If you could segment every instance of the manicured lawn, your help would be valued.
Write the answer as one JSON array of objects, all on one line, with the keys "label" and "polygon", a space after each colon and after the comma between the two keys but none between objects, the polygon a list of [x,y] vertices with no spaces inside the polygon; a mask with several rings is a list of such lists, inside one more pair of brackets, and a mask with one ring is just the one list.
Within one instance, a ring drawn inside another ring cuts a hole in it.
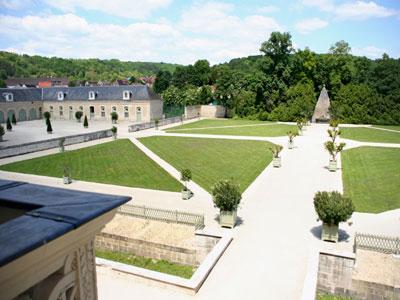
[{"label": "manicured lawn", "polygon": [[211,191],[211,187],[219,180],[224,179],[231,179],[240,186],[241,191],[245,190],[271,161],[272,157],[271,152],[267,149],[273,145],[267,142],[259,141],[195,138],[157,136],[140,138],[140,140],[143,144],[172,165],[179,170],[186,168],[191,169],[194,181],[208,191]]},{"label": "manicured lawn", "polygon": [[391,143],[400,143],[400,133],[380,130],[375,129],[371,128],[355,127],[352,128],[348,127],[341,127],[342,134],[341,135],[342,138],[350,139],[359,141],[368,142]]},{"label": "manicured lawn", "polygon": [[123,139],[114,141],[72,151],[69,151],[0,166],[1,170],[23,173],[42,175],[61,178],[63,174],[63,169],[66,164],[70,166],[72,178],[80,180],[134,187],[172,191],[181,191],[181,184],[160,167],[127,139]]},{"label": "manicured lawn", "polygon": [[183,125],[176,126],[168,129],[168,130],[183,129],[201,128],[206,127],[211,127],[232,126],[248,125],[257,124],[264,124],[269,123],[271,122],[254,120],[238,119],[204,119],[202,120]]},{"label": "manicured lawn", "polygon": [[353,200],[357,211],[362,212],[366,212],[377,213],[389,210],[400,208],[400,149],[392,148],[368,147],[361,147],[347,150],[342,153],[343,179],[344,189],[344,193]]},{"label": "manicured lawn", "polygon": [[173,275],[189,279],[191,278],[195,271],[194,267],[182,265],[163,260],[154,260],[156,259],[142,257],[131,254],[117,252],[96,250],[96,256],[102,258],[110,260],[143,268],[155,271]]},{"label": "manicured lawn", "polygon": [[343,296],[333,295],[329,294],[318,294],[317,296],[317,300],[351,300],[354,299],[349,297]]},{"label": "manicured lawn", "polygon": [[400,126],[382,125],[375,125],[372,127],[375,127],[380,128],[393,130],[400,131]]}]

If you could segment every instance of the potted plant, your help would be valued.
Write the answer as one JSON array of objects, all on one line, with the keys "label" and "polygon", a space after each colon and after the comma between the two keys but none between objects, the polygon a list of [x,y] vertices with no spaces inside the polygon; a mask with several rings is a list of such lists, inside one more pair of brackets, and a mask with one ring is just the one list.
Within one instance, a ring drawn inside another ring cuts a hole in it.
[{"label": "potted plant", "polygon": [[330,127],[332,128],[327,130],[329,136],[332,140],[332,142],[335,142],[337,137],[341,134],[341,132],[338,126],[339,126],[339,121],[335,120],[331,120],[330,123]]},{"label": "potted plant", "polygon": [[154,120],[155,124],[155,129],[158,130],[159,123],[159,119],[157,118]]},{"label": "potted plant", "polygon": [[187,188],[187,182],[189,182],[191,180],[192,176],[191,170],[189,169],[182,169],[181,172],[181,179],[185,184],[185,185],[182,191],[182,198],[183,200],[187,200],[192,196],[192,192]]},{"label": "potted plant", "polygon": [[354,206],[350,198],[345,197],[337,191],[329,192],[323,191],[321,192],[317,192],[314,197],[314,204],[315,210],[318,216],[318,222],[320,219],[323,223],[322,226],[321,239],[326,241],[338,242],[338,235],[339,223],[347,221],[351,216],[354,211]]},{"label": "potted plant", "polygon": [[336,158],[339,153],[343,150],[346,144],[344,143],[336,144],[332,141],[329,141],[325,143],[325,148],[329,153],[331,157],[330,161],[329,162],[329,171],[334,172],[337,170],[337,162]]},{"label": "potted plant", "polygon": [[47,124],[47,120],[50,119],[51,116],[50,112],[47,111],[43,113],[43,115],[46,121],[46,126]]},{"label": "potted plant", "polygon": [[112,136],[113,134],[113,139],[116,140],[117,136],[117,128],[118,127],[114,126],[111,128]]},{"label": "potted plant", "polygon": [[65,141],[65,137],[61,137],[59,140],[59,152],[63,152],[65,151],[65,147],[64,145]]},{"label": "potted plant", "polygon": [[7,118],[6,126],[7,130],[8,131],[12,131],[12,127],[11,122],[9,118]]},{"label": "potted plant", "polygon": [[118,119],[118,115],[117,112],[113,111],[110,115],[111,115],[112,124],[116,124]]},{"label": "potted plant", "polygon": [[70,169],[68,166],[64,166],[63,173],[63,182],[64,184],[68,184],[72,183],[71,175],[70,170]]},{"label": "potted plant", "polygon": [[3,140],[3,136],[5,135],[5,131],[4,127],[0,124],[0,142],[4,141]]},{"label": "potted plant", "polygon": [[274,145],[274,147],[270,148],[271,151],[273,155],[273,167],[279,168],[280,166],[281,168],[281,160],[280,153],[283,149],[284,148],[280,145]]},{"label": "potted plant", "polygon": [[298,131],[298,135],[302,135],[303,133],[302,128],[303,130],[304,125],[303,120],[298,120],[297,123]]},{"label": "potted plant", "polygon": [[303,125],[303,129],[301,130],[306,131],[308,124],[309,126],[309,121],[307,117],[305,117],[302,119]]},{"label": "potted plant", "polygon": [[78,123],[82,122],[81,121],[82,115],[83,117],[83,112],[81,111],[76,111],[75,114],[75,118],[76,118]]},{"label": "potted plant", "polygon": [[297,133],[295,132],[289,131],[287,134],[289,139],[288,143],[288,147],[289,149],[293,149],[294,147],[294,139],[297,135]]},{"label": "potted plant", "polygon": [[52,134],[53,131],[50,119],[47,119],[47,132],[48,134]]},{"label": "potted plant", "polygon": [[214,205],[220,209],[219,223],[221,227],[228,227],[232,228],[235,226],[237,218],[237,209],[240,203],[242,197],[238,186],[234,184],[227,180],[221,180],[216,183],[212,188],[212,193]]},{"label": "potted plant", "polygon": [[16,117],[14,112],[12,115],[12,124],[14,125],[18,124],[17,123]]},{"label": "potted plant", "polygon": [[88,120],[86,114],[84,118],[84,123],[83,124],[84,128],[88,128]]}]

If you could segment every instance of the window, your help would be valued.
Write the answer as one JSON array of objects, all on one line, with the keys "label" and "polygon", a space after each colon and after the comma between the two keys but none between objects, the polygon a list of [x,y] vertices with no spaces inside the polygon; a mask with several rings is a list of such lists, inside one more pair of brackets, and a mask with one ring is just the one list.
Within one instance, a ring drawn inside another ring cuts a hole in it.
[{"label": "window", "polygon": [[50,113],[53,113],[53,106],[49,106],[49,109]]},{"label": "window", "polygon": [[129,110],[128,106],[124,106],[124,116],[125,118],[129,118]]},{"label": "window", "polygon": [[123,94],[123,100],[129,100],[130,98],[130,91],[124,91]]},{"label": "window", "polygon": [[72,111],[73,111],[73,107],[71,106],[69,106],[69,110]]},{"label": "window", "polygon": [[79,110],[83,112],[83,106],[81,106],[80,105]]},{"label": "window", "polygon": [[101,117],[105,117],[105,106],[101,106]]},{"label": "window", "polygon": [[136,111],[140,113],[141,111],[141,107],[137,107],[136,110]]},{"label": "window", "polygon": [[93,91],[89,91],[89,100],[94,100],[96,97],[96,93]]},{"label": "window", "polygon": [[61,101],[62,100],[64,99],[64,92],[60,91],[57,93],[57,99]]},{"label": "window", "polygon": [[61,118],[63,115],[63,106],[59,106],[59,114]]},{"label": "window", "polygon": [[112,108],[113,113],[114,112],[116,112],[116,107],[114,105]]},{"label": "window", "polygon": [[13,101],[13,94],[11,93],[4,93],[3,96],[4,96],[6,101],[10,102]]}]

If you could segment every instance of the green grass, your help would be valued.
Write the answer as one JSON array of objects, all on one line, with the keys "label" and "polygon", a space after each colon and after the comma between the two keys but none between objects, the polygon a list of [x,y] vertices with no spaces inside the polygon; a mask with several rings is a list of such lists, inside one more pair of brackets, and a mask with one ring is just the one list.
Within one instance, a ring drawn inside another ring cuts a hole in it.
[{"label": "green grass", "polygon": [[172,127],[167,130],[184,129],[200,128],[207,127],[212,127],[233,126],[249,125],[256,124],[264,124],[269,123],[271,122],[255,120],[237,119],[204,119],[202,120],[190,123],[183,125]]},{"label": "green grass", "polygon": [[209,192],[211,188],[218,180],[225,179],[231,179],[240,186],[241,191],[245,190],[271,161],[272,157],[271,152],[267,149],[273,145],[267,142],[256,141],[218,139],[155,136],[154,136],[139,139],[143,144],[172,165],[177,169],[189,168],[192,172],[193,180]]},{"label": "green grass", "polygon": [[372,127],[387,129],[393,130],[400,131],[400,126],[383,125],[382,125],[375,125]]},{"label": "green grass", "polygon": [[191,266],[182,265],[174,263],[164,260],[158,260],[137,256],[130,254],[117,252],[96,250],[96,256],[102,258],[118,262],[135,266],[155,271],[190,279],[195,272],[195,268]]},{"label": "green grass", "polygon": [[400,208],[400,149],[392,148],[368,147],[362,147],[347,150],[342,152],[342,160],[344,193],[352,199],[356,207],[356,211],[363,212],[378,213],[389,210]]},{"label": "green grass", "polygon": [[328,294],[320,294],[319,292],[316,299],[319,300],[351,300],[354,299],[349,297],[336,295]]},{"label": "green grass", "polygon": [[341,135],[342,138],[350,139],[365,142],[393,143],[400,143],[400,133],[380,130],[375,129],[371,128],[359,127],[351,127],[353,128],[347,127],[341,127],[342,134]]},{"label": "green grass", "polygon": [[122,139],[72,151],[69,151],[0,166],[1,170],[23,173],[34,174],[61,178],[63,175],[63,167],[66,163],[70,166],[72,178],[86,181],[134,187],[172,191],[177,192],[181,190],[182,185],[164,170],[160,167],[127,139]]}]

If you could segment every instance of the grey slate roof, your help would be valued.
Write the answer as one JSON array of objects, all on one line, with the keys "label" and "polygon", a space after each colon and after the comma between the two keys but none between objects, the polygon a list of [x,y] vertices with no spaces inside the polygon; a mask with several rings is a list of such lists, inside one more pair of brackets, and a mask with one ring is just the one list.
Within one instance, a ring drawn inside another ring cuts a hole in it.
[{"label": "grey slate roof", "polygon": [[[92,87],[88,86],[82,87],[62,87],[40,88],[6,88],[0,89],[0,102],[6,102],[4,94],[11,93],[14,95],[14,101],[60,101],[57,96],[59,92],[64,92],[64,101],[85,101],[108,100],[123,100],[123,92],[128,90],[131,94],[130,100],[161,100],[160,96],[152,91],[147,85],[130,85],[128,86],[100,86]],[[89,91],[94,91],[96,94],[96,100],[89,100]]]}]

